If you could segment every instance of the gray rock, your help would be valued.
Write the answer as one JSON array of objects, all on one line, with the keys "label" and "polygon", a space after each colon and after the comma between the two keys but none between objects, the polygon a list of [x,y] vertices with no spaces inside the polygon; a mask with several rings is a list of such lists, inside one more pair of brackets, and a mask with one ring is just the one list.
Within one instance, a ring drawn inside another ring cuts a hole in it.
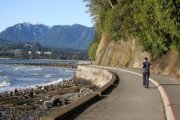
[{"label": "gray rock", "polygon": [[44,101],[43,106],[44,109],[46,110],[52,107],[52,102],[50,101]]},{"label": "gray rock", "polygon": [[80,94],[81,93],[86,95],[89,94],[93,92],[91,89],[87,88],[81,88],[80,90]]}]

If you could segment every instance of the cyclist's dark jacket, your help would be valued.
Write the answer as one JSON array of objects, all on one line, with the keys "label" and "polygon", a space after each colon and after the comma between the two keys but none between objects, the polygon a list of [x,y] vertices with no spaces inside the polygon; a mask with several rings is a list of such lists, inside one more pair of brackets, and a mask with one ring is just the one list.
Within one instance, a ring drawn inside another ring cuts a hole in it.
[{"label": "cyclist's dark jacket", "polygon": [[143,64],[143,68],[142,66],[143,72],[149,72],[150,71],[150,67],[151,63],[147,61],[144,61]]}]

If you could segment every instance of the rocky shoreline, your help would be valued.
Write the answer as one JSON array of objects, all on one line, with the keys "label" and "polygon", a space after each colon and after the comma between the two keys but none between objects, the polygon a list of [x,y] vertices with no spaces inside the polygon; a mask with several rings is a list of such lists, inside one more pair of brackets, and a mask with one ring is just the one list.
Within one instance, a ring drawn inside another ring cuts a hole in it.
[{"label": "rocky shoreline", "polygon": [[89,81],[82,79],[73,78],[73,79],[60,82],[57,84],[45,86],[36,86],[36,88],[27,89],[19,90],[15,89],[14,91],[4,92],[5,93],[0,93],[0,120],[39,120],[41,116],[45,115],[50,111],[56,110],[58,108],[66,105],[79,99],[80,98],[89,94],[96,90],[98,87],[94,85]]}]

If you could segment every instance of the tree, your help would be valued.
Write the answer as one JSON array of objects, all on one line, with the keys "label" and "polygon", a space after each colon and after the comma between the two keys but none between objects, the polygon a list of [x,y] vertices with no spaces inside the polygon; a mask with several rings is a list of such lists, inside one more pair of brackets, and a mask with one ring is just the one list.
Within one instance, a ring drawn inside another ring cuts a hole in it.
[{"label": "tree", "polygon": [[[138,39],[140,43],[144,50],[152,54],[153,58],[157,58],[156,57],[166,53],[168,50],[172,49],[180,51],[180,5],[179,0],[83,0],[86,1],[90,12],[94,19],[96,27],[97,32],[99,35],[103,33],[108,34],[112,40],[118,41],[123,39],[126,40],[129,36],[133,36],[134,38]],[[95,42],[98,43],[100,42]]]}]

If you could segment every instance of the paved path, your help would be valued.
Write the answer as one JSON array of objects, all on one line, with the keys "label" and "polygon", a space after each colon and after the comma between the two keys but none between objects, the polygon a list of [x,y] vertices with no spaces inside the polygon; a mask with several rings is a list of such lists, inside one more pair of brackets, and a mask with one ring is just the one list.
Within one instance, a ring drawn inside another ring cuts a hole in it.
[{"label": "paved path", "polygon": [[163,107],[160,95],[157,89],[151,84],[149,89],[144,88],[142,85],[142,77],[118,70],[110,70],[112,71],[118,74],[118,75],[120,79],[119,85],[106,97],[97,102],[96,102],[83,111],[83,112],[74,118],[71,116],[69,116],[69,120],[73,119],[78,120],[164,120]]},{"label": "paved path", "polygon": [[[168,95],[172,104],[173,109],[177,120],[180,120],[180,78],[175,77],[171,76],[155,75],[152,74],[150,77],[154,79],[164,87],[166,92],[167,92]],[[141,70],[135,69],[131,69],[125,68],[125,69],[140,73],[141,73]]]}]

